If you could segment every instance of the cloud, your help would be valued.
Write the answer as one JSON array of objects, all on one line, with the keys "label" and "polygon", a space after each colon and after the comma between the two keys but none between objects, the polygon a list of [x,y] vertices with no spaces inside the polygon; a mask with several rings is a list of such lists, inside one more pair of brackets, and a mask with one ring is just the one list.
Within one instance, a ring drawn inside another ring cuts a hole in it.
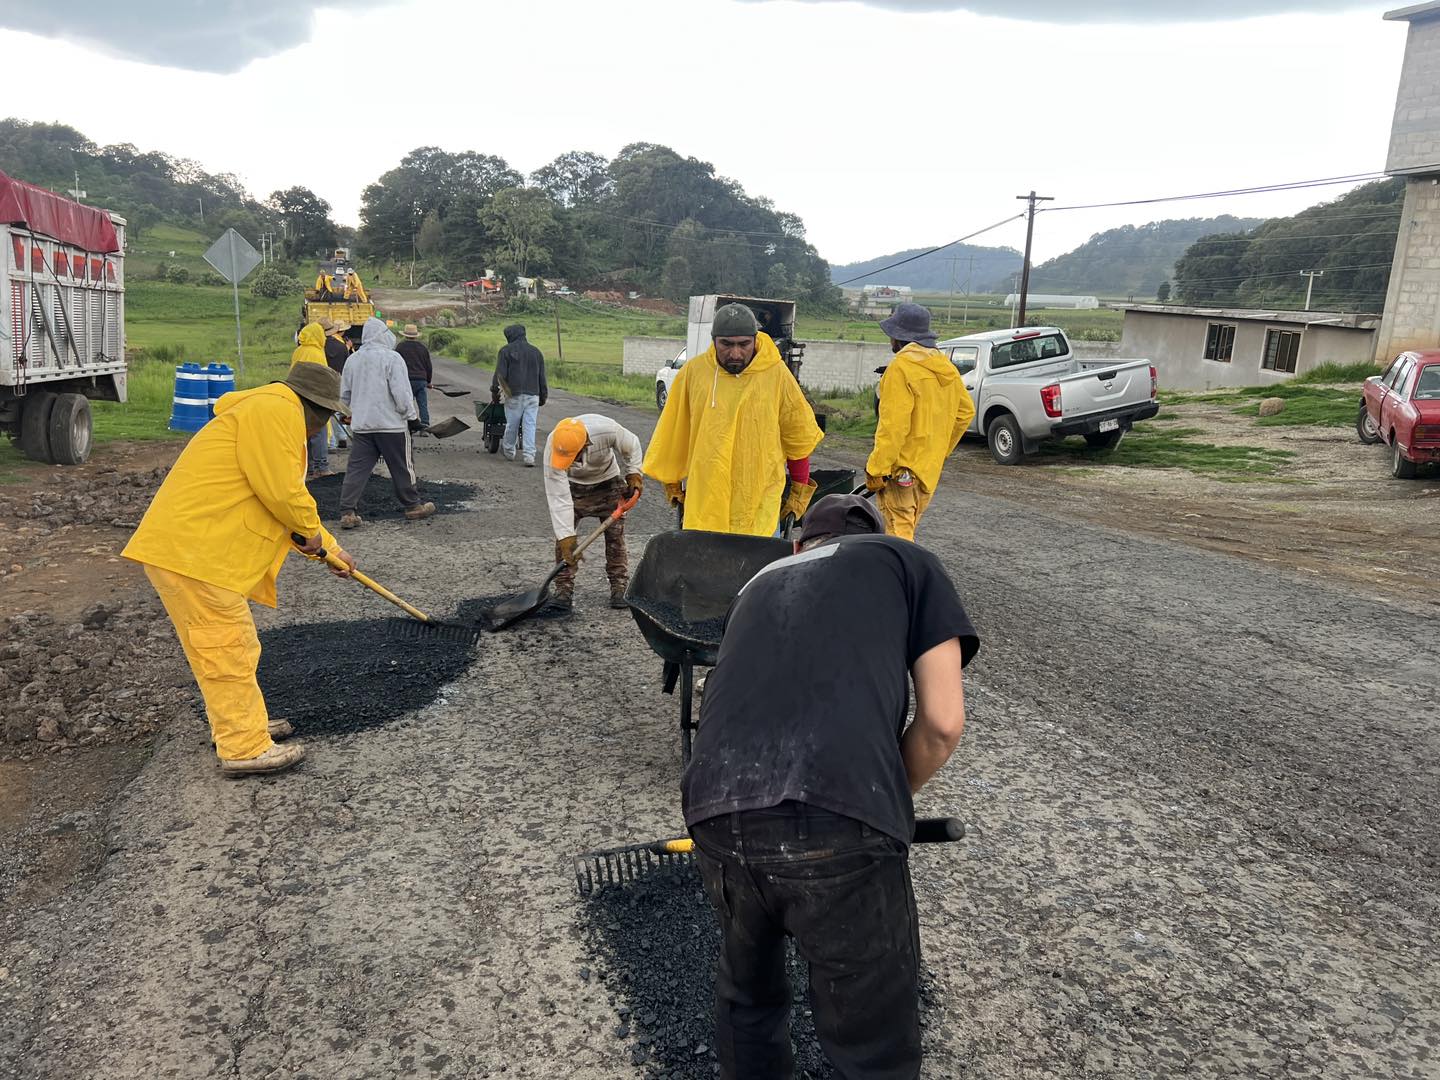
[{"label": "cloud", "polygon": [[[238,71],[253,60],[283,52],[311,39],[314,12],[321,7],[337,7],[337,3],[308,0],[165,0],[75,0],[66,4],[42,3],[35,0],[0,0],[0,27],[68,41],[126,59],[154,65],[225,74]],[[347,10],[376,6],[384,0],[340,0]]]},{"label": "cloud", "polygon": [[[1217,21],[1299,12],[1314,14],[1352,10],[1367,6],[1357,0],[1208,0],[1200,4],[1168,4],[1154,0],[1091,0],[1087,3],[1077,3],[1072,0],[859,0],[863,5],[908,13],[962,11],[1023,21],[1057,23],[1135,23]],[[851,0],[801,0],[813,4],[847,2]],[[742,0],[753,3],[763,3],[771,0]]]}]

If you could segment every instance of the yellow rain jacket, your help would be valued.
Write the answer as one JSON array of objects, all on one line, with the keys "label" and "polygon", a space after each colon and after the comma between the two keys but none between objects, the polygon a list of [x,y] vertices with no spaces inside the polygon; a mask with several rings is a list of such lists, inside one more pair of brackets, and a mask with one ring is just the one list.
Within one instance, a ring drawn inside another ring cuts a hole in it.
[{"label": "yellow rain jacket", "polygon": [[866,473],[876,477],[893,476],[902,468],[910,470],[926,493],[935,491],[945,461],[973,420],[975,407],[955,365],[943,352],[911,342],[898,352],[879,381],[879,416],[873,449],[866,465]]},{"label": "yellow rain jacket", "polygon": [[292,352],[291,363],[306,362],[325,364],[326,360],[324,351],[325,333],[321,324],[312,322],[304,326],[299,334],[297,348]]},{"label": "yellow rain jacket", "polygon": [[823,438],[810,406],[768,334],[758,333],[756,356],[739,376],[729,374],[718,363],[713,346],[684,365],[676,376],[642,466],[645,473],[665,485],[686,481],[684,525],[688,529],[767,536],[776,531],[788,460],[807,458]]},{"label": "yellow rain jacket", "polygon": [[291,532],[309,537],[320,531],[328,550],[340,550],[333,536],[321,527],[315,502],[305,485],[306,458],[305,413],[300,398],[289,387],[275,383],[223,395],[216,403],[215,416],[189,442],[155,496],[122,556],[239,593],[261,604],[276,607],[275,580],[291,545]]}]

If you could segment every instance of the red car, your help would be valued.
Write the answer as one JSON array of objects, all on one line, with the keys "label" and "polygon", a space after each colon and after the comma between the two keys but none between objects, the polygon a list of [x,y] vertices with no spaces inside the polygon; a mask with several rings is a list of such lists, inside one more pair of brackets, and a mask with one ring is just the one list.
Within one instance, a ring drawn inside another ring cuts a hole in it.
[{"label": "red car", "polygon": [[1357,420],[1357,431],[1362,443],[1387,443],[1391,448],[1393,476],[1401,479],[1415,477],[1417,465],[1440,462],[1440,350],[1401,353],[1383,375],[1367,378]]}]

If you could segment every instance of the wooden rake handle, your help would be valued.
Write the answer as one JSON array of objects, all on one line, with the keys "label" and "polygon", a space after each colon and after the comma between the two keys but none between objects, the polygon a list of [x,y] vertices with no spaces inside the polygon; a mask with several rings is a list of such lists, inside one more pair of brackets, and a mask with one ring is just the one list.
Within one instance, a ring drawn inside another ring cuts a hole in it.
[{"label": "wooden rake handle", "polygon": [[[312,556],[334,569],[347,571],[348,576],[399,608],[415,619],[427,623],[434,623],[433,619],[360,571],[351,569],[335,555],[323,547]],[[291,533],[291,539],[299,548],[304,546],[306,539],[298,533]]]}]

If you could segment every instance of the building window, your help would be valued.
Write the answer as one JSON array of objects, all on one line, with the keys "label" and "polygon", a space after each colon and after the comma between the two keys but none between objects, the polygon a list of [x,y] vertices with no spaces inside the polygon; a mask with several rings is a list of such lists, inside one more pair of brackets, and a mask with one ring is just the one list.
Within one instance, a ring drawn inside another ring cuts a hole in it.
[{"label": "building window", "polygon": [[1279,372],[1295,373],[1302,332],[1275,330],[1267,330],[1262,368]]},{"label": "building window", "polygon": [[1204,359],[1222,362],[1231,362],[1234,340],[1237,327],[1233,324],[1208,323]]}]

